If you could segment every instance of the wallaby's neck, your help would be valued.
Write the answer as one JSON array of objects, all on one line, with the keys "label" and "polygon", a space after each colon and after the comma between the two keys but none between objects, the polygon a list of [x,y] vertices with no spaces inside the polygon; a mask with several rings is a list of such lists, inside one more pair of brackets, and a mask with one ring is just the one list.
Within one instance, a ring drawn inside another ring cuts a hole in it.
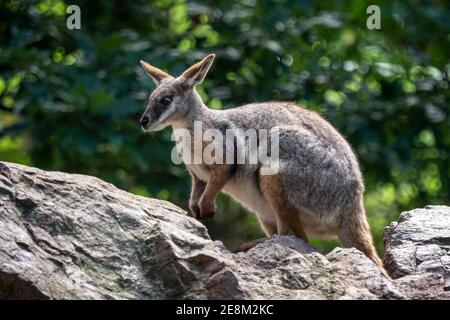
[{"label": "wallaby's neck", "polygon": [[212,117],[216,110],[212,110],[207,107],[204,103],[199,94],[194,89],[192,103],[189,107],[189,109],[185,116],[177,121],[172,125],[173,129],[186,128],[190,126],[195,121],[204,121]]}]

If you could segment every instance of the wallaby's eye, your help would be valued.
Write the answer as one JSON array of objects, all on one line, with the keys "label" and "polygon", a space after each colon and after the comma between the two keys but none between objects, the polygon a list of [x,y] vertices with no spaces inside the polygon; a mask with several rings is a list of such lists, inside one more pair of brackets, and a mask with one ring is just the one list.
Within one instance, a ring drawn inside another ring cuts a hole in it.
[{"label": "wallaby's eye", "polygon": [[172,101],[172,97],[163,97],[160,101],[160,103],[164,106],[168,106]]}]

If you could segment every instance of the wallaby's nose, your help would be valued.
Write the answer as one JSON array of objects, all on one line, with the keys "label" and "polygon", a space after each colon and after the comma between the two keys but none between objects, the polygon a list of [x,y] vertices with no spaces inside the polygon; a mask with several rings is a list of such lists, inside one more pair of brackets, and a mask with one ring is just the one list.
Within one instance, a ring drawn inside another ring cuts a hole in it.
[{"label": "wallaby's nose", "polygon": [[146,126],[149,122],[149,118],[147,116],[143,116],[140,121],[140,125],[145,129]]}]

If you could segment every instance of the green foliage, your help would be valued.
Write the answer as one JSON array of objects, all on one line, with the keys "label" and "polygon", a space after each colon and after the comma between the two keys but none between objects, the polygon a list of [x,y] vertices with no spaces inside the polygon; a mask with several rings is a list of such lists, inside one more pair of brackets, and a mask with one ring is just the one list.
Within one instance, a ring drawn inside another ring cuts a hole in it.
[{"label": "green foliage", "polygon": [[[367,185],[366,205],[377,243],[380,250],[383,227],[402,210],[434,203],[448,203],[450,193],[449,42],[449,5],[444,1],[381,1],[381,30],[366,30],[366,9],[371,1],[268,1],[246,0],[233,2],[221,0],[207,1],[160,0],[152,1],[71,1],[81,7],[82,30],[67,30],[65,9],[69,3],[59,0],[27,1],[5,0],[0,3],[0,159],[34,165],[43,168],[96,175],[136,194],[166,199],[185,207],[189,196],[188,179],[185,169],[170,162],[170,131],[143,136],[137,123],[153,85],[137,63],[141,58],[176,74],[207,53],[214,52],[218,57],[200,92],[210,106],[219,109],[255,101],[274,100],[293,100],[322,113],[349,139],[360,158]],[[220,197],[220,212],[210,226],[213,236],[232,246],[243,240],[262,235],[255,219],[225,197]],[[328,249],[329,242],[316,242]]]}]

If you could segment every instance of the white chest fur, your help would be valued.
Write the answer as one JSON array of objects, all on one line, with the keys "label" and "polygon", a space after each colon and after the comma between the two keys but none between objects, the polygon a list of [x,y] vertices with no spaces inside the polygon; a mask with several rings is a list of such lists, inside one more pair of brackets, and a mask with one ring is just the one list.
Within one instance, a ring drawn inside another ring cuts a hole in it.
[{"label": "white chest fur", "polygon": [[223,190],[226,193],[230,195],[250,211],[256,214],[259,219],[269,223],[275,224],[275,217],[270,206],[264,198],[260,192],[251,180],[241,179],[231,179],[225,186]]}]

